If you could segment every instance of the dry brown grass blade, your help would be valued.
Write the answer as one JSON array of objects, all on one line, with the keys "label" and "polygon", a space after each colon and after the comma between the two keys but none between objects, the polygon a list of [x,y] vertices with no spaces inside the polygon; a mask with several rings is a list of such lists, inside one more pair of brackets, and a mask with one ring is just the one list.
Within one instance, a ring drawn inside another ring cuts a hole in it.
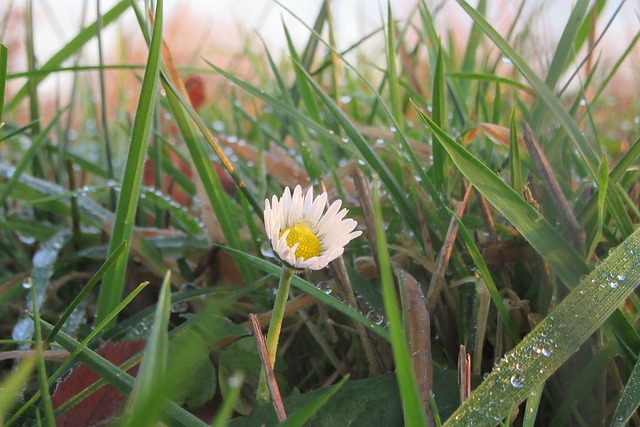
[{"label": "dry brown grass blade", "polygon": [[[307,172],[289,155],[284,151],[275,145],[271,145],[268,150],[263,153],[264,166],[268,175],[282,185],[292,187],[299,185],[305,187],[309,185],[309,180]],[[256,146],[230,139],[219,136],[218,140],[222,145],[228,148],[241,159],[257,164],[259,160],[260,152]]]},{"label": "dry brown grass blade", "polygon": [[567,200],[564,195],[549,163],[542,149],[529,126],[526,122],[521,122],[526,146],[531,156],[534,165],[541,179],[555,202],[557,212],[561,217],[564,224],[567,228],[575,249],[579,252],[581,252],[585,242],[585,233],[576,218]]},{"label": "dry brown grass blade", "polygon": [[279,421],[281,422],[287,419],[284,405],[281,394],[278,387],[274,371],[269,361],[270,360],[265,339],[258,321],[257,315],[253,314],[249,314],[251,329],[256,339],[257,345],[262,367],[265,373],[268,387],[271,395],[272,401],[274,407]]},{"label": "dry brown grass blade", "polygon": [[404,294],[403,302],[408,332],[408,341],[411,360],[421,399],[431,425],[433,425],[433,415],[431,411],[431,394],[433,387],[432,358],[431,353],[430,326],[430,318],[425,299],[420,283],[412,276],[401,268],[396,268],[400,284],[400,288]]},{"label": "dry brown grass blade", "polygon": [[481,369],[483,349],[486,337],[486,333],[489,315],[489,311],[491,303],[491,296],[484,280],[480,277],[478,277],[476,285],[476,290],[478,297],[478,305],[476,321],[474,348],[474,362],[472,368],[473,373],[476,375],[481,375]]},{"label": "dry brown grass blade", "polygon": [[[427,307],[430,313],[435,309],[437,302],[444,284],[444,278],[455,242],[457,236],[458,228],[456,218],[452,218],[442,247],[438,255],[434,271],[427,293]],[[468,184],[463,200],[459,204],[455,213],[458,218],[461,218],[467,205],[471,193],[472,185]]]},{"label": "dry brown grass blade", "polygon": [[[472,142],[480,135],[484,135],[489,138],[493,142],[508,148],[510,144],[510,128],[490,123],[479,123],[476,127],[469,130],[462,139],[462,144],[465,146]],[[524,141],[520,136],[518,139],[520,146],[524,146]]]},{"label": "dry brown grass blade", "polygon": [[460,391],[460,402],[463,403],[467,399],[471,392],[471,356],[467,353],[464,345],[460,345],[459,355],[458,362],[458,368]]}]

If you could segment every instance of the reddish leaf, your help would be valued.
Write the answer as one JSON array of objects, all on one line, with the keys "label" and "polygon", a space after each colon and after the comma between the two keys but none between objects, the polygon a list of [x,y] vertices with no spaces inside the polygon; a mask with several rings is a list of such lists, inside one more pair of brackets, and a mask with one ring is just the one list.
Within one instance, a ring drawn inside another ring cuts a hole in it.
[{"label": "reddish leaf", "polygon": [[[56,419],[57,427],[70,426],[92,426],[103,425],[115,416],[126,400],[125,396],[110,385],[105,385],[93,393]],[[82,363],[78,368],[74,369],[67,377],[60,381],[52,397],[53,408],[57,408],[77,394],[100,379],[100,377]],[[119,365],[144,348],[145,343],[142,339],[137,341],[126,341],[115,343],[107,343],[96,352],[115,365]],[[131,375],[136,376],[138,364],[127,371]]]}]

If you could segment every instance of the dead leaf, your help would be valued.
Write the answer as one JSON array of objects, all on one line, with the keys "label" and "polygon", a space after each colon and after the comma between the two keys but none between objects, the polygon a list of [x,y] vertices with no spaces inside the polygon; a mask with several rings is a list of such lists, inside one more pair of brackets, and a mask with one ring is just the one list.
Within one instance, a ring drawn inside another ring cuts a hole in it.
[{"label": "dead leaf", "polygon": [[[119,392],[112,386],[107,384],[96,391],[57,418],[55,423],[59,427],[93,426],[104,425],[109,420],[115,417],[126,400],[126,396]],[[100,377],[85,365],[81,364],[78,368],[74,369],[68,376],[59,382],[52,398],[53,408],[57,408],[89,386],[98,381]],[[132,356],[144,348],[145,341],[140,340],[136,341],[126,341],[106,344],[97,351],[98,354],[116,365],[122,364]],[[127,371],[130,375],[135,376],[137,372],[138,364]]]}]

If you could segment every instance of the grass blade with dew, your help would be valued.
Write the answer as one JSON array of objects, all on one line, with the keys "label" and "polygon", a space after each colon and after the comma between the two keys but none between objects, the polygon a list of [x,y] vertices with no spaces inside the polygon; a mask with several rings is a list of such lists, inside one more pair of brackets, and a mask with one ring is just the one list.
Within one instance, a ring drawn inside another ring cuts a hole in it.
[{"label": "grass blade with dew", "polygon": [[425,409],[420,398],[420,394],[412,367],[408,346],[403,329],[403,325],[390,262],[378,190],[378,186],[374,182],[373,189],[373,199],[375,230],[378,248],[378,259],[382,291],[386,317],[388,321],[389,336],[396,369],[396,374],[402,402],[405,426],[425,426],[430,424],[427,419]]},{"label": "grass blade with dew", "polygon": [[444,426],[494,425],[509,414],[512,408],[526,398],[535,390],[573,354],[585,340],[611,316],[617,308],[635,289],[640,277],[640,230],[637,230],[594,270],[530,333],[510,352],[505,355],[483,382],[446,422]]},{"label": "grass blade with dew", "polygon": [[[388,340],[388,334],[385,328],[377,325],[364,315],[358,311],[320,290],[311,283],[295,275],[292,279],[292,285],[314,297],[334,309],[344,314],[353,320],[361,323],[378,335]],[[276,277],[280,277],[282,268],[270,262],[246,253],[238,251],[229,247],[223,247],[223,249],[229,252],[236,258],[243,258],[258,268]]]},{"label": "grass blade with dew", "polygon": [[610,423],[610,427],[622,427],[627,426],[630,419],[637,410],[640,405],[640,359],[638,359],[628,379]]},{"label": "grass blade with dew", "polygon": [[[131,240],[142,179],[143,167],[157,93],[160,59],[160,49],[162,44],[163,0],[157,0],[155,22],[137,110],[135,115],[122,185],[109,247],[109,253],[113,253],[122,242]],[[118,259],[113,269],[108,271],[105,277],[104,283],[109,284],[101,286],[100,293],[97,304],[96,322],[101,322],[110,311],[120,302],[124,285],[128,256],[123,256]],[[111,329],[113,325],[108,325],[107,329]]]},{"label": "grass blade with dew", "polygon": [[[447,115],[446,106],[446,87],[444,67],[443,48],[441,43],[439,43],[434,75],[433,89],[432,116],[433,121],[441,127],[446,127],[446,119]],[[433,163],[431,168],[433,172],[432,175],[435,187],[441,192],[448,195],[448,174],[446,162],[446,152],[439,141],[435,134],[432,138],[432,145]]]},{"label": "grass blade with dew", "polygon": [[471,235],[461,219],[456,217],[459,229],[459,233],[462,237],[467,247],[469,253],[479,274],[485,282],[491,296],[491,298],[507,329],[515,342],[519,341],[520,337],[503,302],[503,298],[500,294],[498,289],[480,252]]},{"label": "grass blade with dew", "polygon": [[144,355],[137,374],[134,386],[125,408],[125,419],[122,425],[128,427],[133,427],[155,425],[161,412],[161,408],[167,395],[167,385],[166,377],[169,341],[167,329],[170,315],[171,298],[170,293],[170,279],[171,271],[168,270],[163,281],[152,327],[145,346]]},{"label": "grass blade with dew", "polygon": [[23,153],[21,158],[9,180],[2,188],[0,192],[0,205],[4,205],[7,198],[11,193],[16,185],[18,183],[22,173],[25,170],[31,165],[33,160],[42,146],[47,140],[47,135],[48,133],[58,121],[63,111],[58,112],[45,129],[38,133],[36,138]]},{"label": "grass blade with dew", "polygon": [[52,342],[59,330],[63,327],[65,322],[71,315],[75,309],[89,293],[97,283],[101,280],[103,276],[114,264],[122,253],[127,249],[127,242],[122,242],[119,247],[117,247],[105,262],[98,270],[80,292],[76,296],[56,323],[53,329],[44,342],[48,343]]},{"label": "grass blade with dew", "polygon": [[[179,96],[173,85],[163,76],[163,84],[177,125],[183,137],[198,175],[205,190],[207,196],[220,224],[221,229],[228,244],[239,250],[247,250],[241,237],[235,215],[232,211],[232,204],[221,183],[220,179],[201,142],[197,137],[192,123],[187,112],[192,109]],[[241,261],[238,265],[240,274],[248,283],[255,279],[253,272],[248,266]],[[255,201],[251,204],[255,211]]]}]

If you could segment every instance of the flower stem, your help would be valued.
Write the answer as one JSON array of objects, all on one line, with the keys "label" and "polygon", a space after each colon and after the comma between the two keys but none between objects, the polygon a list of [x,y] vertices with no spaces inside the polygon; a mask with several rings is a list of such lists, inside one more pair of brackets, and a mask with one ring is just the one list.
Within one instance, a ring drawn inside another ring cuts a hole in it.
[{"label": "flower stem", "polygon": [[[284,266],[279,282],[271,320],[268,331],[266,342],[267,348],[269,355],[269,362],[272,368],[274,367],[276,358],[278,343],[285,311],[286,303],[289,295],[290,285],[294,270]],[[262,368],[258,389],[258,399],[265,401],[269,401],[269,393],[264,370]]]}]

